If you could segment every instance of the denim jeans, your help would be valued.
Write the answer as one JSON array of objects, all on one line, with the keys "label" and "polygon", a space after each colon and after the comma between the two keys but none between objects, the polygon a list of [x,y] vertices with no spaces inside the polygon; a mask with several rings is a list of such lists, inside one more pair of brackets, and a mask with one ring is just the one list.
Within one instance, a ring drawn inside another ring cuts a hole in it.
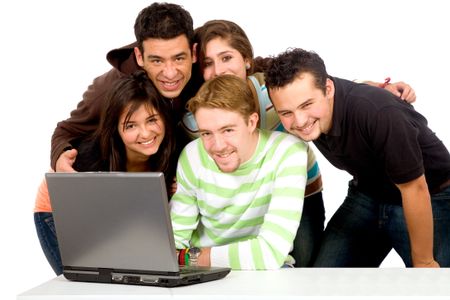
[{"label": "denim jeans", "polygon": [[[398,253],[407,267],[412,267],[410,243],[404,216],[403,208],[399,205],[381,203],[350,186],[346,199],[329,221],[325,230],[320,250],[314,265],[316,267],[378,267],[392,248]],[[441,267],[450,267],[450,186],[443,191],[431,196],[434,226],[434,257]]]},{"label": "denim jeans", "polygon": [[37,233],[42,249],[49,263],[56,274],[58,275],[62,274],[63,270],[56,234],[53,216],[52,213],[46,212],[34,212],[34,220]]},{"label": "denim jeans", "polygon": [[319,250],[324,227],[325,215],[324,203],[323,202],[322,193],[320,192],[305,198],[301,220],[294,242],[294,247],[290,255],[296,260],[295,267],[311,267],[314,260]]}]

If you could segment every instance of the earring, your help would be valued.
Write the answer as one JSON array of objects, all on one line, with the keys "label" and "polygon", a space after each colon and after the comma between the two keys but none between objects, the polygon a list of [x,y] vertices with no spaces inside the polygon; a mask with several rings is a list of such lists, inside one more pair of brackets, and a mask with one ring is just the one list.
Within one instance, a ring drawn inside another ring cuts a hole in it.
[{"label": "earring", "polygon": [[249,70],[251,66],[249,63],[247,63],[245,64],[246,70]]}]

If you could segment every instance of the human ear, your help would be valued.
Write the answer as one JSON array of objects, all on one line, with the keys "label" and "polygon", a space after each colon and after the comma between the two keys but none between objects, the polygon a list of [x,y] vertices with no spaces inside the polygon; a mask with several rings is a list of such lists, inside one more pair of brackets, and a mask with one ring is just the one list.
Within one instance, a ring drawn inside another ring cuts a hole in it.
[{"label": "human ear", "polygon": [[138,47],[134,47],[134,52],[137,63],[140,67],[144,67],[143,55],[142,54]]},{"label": "human ear", "polygon": [[251,66],[251,62],[250,60],[246,58],[245,60],[244,58],[245,67],[247,71],[250,70]]},{"label": "human ear", "polygon": [[327,78],[326,83],[326,87],[325,85],[326,91],[325,89],[326,93],[325,95],[327,99],[334,98],[335,89],[333,81],[331,79]]},{"label": "human ear", "polygon": [[194,44],[192,48],[192,63],[198,62],[197,61],[197,47],[198,43],[194,43]]},{"label": "human ear", "polygon": [[256,128],[258,124],[259,117],[258,113],[255,112],[251,114],[248,119],[248,125],[251,131],[253,132]]}]

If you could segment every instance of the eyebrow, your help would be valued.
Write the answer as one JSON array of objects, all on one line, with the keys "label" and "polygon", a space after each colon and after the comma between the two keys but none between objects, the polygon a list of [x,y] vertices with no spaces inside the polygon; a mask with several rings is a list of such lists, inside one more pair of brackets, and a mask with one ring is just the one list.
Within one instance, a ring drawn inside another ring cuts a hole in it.
[{"label": "eyebrow", "polygon": [[[147,54],[147,59],[158,59],[163,60],[163,57],[162,57],[158,55],[149,54],[148,56]],[[183,56],[187,56],[188,54],[187,52],[183,51],[181,52],[176,54],[170,57],[171,58],[175,58]]]},{"label": "eyebrow", "polygon": [[297,108],[302,107],[314,100],[314,98],[308,98],[308,99],[299,105],[298,104]]},{"label": "eyebrow", "polygon": [[[305,105],[314,100],[313,98],[310,98],[308,99],[293,109],[295,110],[301,108],[303,108]],[[276,112],[280,114],[290,112],[294,111],[293,110],[289,109],[282,109],[280,110],[276,109]]]},{"label": "eyebrow", "polygon": [[154,114],[150,114],[146,119],[152,118],[159,115],[158,113],[152,113]]},{"label": "eyebrow", "polygon": [[[226,50],[218,53],[217,56],[221,56],[228,53],[232,53],[234,51],[239,52],[239,51],[235,49],[230,49],[232,50]],[[209,56],[205,56],[205,60],[208,59],[212,58]]]},{"label": "eyebrow", "polygon": [[[223,129],[230,128],[234,128],[238,126],[234,124],[227,124],[229,125],[225,125],[219,128],[218,131],[225,130]],[[199,133],[206,132],[211,132],[211,130],[208,130],[199,128],[198,131]]]}]

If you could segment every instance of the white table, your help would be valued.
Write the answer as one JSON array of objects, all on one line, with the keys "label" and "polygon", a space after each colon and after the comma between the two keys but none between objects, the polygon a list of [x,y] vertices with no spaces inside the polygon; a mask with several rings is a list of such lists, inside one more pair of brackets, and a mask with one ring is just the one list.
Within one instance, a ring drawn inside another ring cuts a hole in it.
[{"label": "white table", "polygon": [[71,282],[60,276],[18,295],[16,299],[25,300],[37,299],[41,300],[48,299],[81,299],[85,300],[96,299],[116,299],[127,300],[150,299],[213,300],[218,299],[223,300],[246,299],[256,300],[273,299],[303,299],[315,296],[314,299],[327,298],[331,296],[346,299],[350,296],[369,296],[373,299],[395,296],[391,299],[397,299],[409,296],[416,298],[429,299],[430,296],[438,296],[442,299],[450,299],[450,269],[407,269],[401,268],[371,269],[342,269],[283,269],[275,271],[233,271],[224,279],[185,287],[169,288],[112,284],[106,284]]}]

